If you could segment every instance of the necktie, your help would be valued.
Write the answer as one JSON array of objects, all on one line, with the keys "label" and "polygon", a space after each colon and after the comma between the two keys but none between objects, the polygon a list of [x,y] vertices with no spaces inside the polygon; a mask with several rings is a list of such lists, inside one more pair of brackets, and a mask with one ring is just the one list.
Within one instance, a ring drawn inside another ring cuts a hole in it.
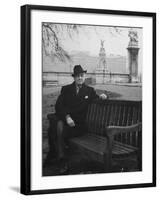
[{"label": "necktie", "polygon": [[81,86],[77,86],[76,88],[77,96],[79,93],[79,89],[80,91]]}]

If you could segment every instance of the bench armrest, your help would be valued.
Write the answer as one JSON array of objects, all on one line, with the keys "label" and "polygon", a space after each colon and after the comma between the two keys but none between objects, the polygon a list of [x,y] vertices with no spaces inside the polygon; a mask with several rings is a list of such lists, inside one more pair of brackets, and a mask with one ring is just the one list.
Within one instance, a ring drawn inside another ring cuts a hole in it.
[{"label": "bench armrest", "polygon": [[106,164],[108,171],[111,169],[112,157],[112,150],[113,146],[114,136],[120,133],[125,133],[134,131],[137,132],[135,131],[140,131],[142,128],[142,123],[138,123],[130,126],[106,126],[105,131],[106,136],[107,140],[107,143],[105,151],[105,156]]},{"label": "bench armrest", "polygon": [[47,119],[52,120],[56,119],[57,117],[55,113],[50,113],[48,114],[47,115]]},{"label": "bench armrest", "polygon": [[106,126],[106,135],[110,136],[114,136],[120,133],[134,132],[142,130],[142,123],[138,123],[133,125],[127,126]]}]

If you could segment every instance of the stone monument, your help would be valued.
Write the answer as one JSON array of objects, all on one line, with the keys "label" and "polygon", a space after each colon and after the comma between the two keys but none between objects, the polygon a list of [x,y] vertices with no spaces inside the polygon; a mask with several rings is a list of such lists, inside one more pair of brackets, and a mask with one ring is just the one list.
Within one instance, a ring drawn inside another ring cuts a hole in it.
[{"label": "stone monument", "polygon": [[139,50],[138,43],[138,36],[137,31],[130,29],[128,35],[130,40],[127,48],[128,52],[128,65],[129,73],[130,79],[129,77],[129,82],[138,82],[138,54]]},{"label": "stone monument", "polygon": [[98,64],[96,70],[95,69],[96,75],[96,83],[103,83],[105,82],[105,78],[108,73],[109,73],[107,65],[107,61],[106,56],[104,45],[104,40],[101,40],[101,45],[99,55]]}]

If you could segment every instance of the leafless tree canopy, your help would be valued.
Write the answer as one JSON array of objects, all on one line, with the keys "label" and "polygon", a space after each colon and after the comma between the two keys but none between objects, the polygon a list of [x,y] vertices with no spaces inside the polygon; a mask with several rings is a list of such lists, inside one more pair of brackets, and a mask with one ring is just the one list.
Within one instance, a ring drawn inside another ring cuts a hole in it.
[{"label": "leafless tree canopy", "polygon": [[43,23],[42,26],[43,33],[42,36],[42,40],[43,52],[44,52],[46,56],[50,56],[53,60],[56,58],[61,61],[64,62],[67,60],[70,61],[71,59],[71,58],[67,51],[64,49],[62,44],[61,43],[61,38],[67,37],[66,36],[66,35],[72,39],[76,33],[77,35],[81,26],[80,25],[70,24],[59,24],[47,23]]},{"label": "leafless tree canopy", "polygon": [[[45,22],[43,23],[42,24],[42,43],[43,51],[44,55],[48,56],[54,61],[56,58],[61,61],[64,62],[68,61],[71,62],[71,58],[69,54],[64,48],[62,42],[63,39],[68,38],[73,39],[79,34],[80,30],[84,30],[86,34],[86,32],[83,25],[71,24],[58,24]],[[115,27],[109,27],[108,32],[113,35],[111,36],[116,36],[117,34],[121,34],[121,30],[119,28]],[[94,26],[94,30],[97,35],[98,33],[98,27]]]}]

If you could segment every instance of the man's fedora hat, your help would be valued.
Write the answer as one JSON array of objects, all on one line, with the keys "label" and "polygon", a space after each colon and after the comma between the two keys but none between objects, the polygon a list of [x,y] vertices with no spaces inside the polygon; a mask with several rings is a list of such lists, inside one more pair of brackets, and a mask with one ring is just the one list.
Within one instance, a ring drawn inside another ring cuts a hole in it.
[{"label": "man's fedora hat", "polygon": [[72,77],[73,75],[73,77],[76,76],[81,73],[86,73],[88,71],[86,70],[82,70],[84,69],[80,66],[82,65],[75,65],[73,71]]}]

